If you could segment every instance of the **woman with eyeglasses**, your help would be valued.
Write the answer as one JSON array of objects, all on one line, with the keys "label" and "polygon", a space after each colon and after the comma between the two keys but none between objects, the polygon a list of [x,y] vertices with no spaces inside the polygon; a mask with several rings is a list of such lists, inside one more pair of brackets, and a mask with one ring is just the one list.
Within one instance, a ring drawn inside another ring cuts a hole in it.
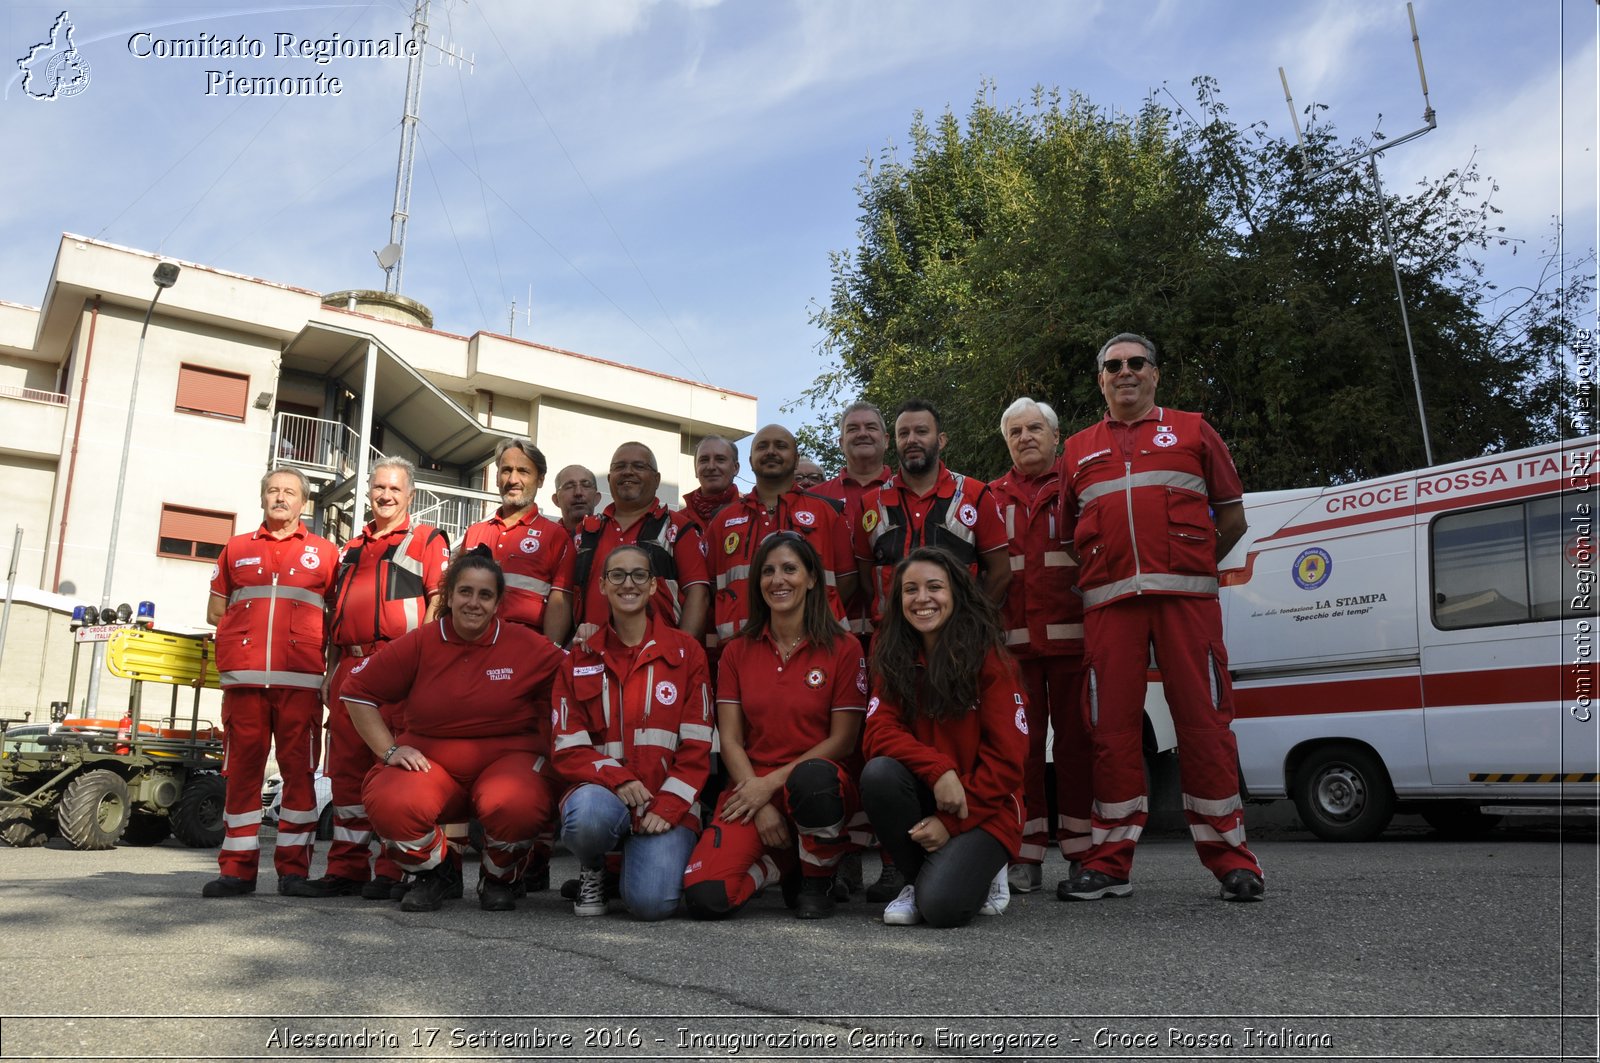
[{"label": "woman with eyeglasses", "polygon": [[[455,558],[446,571],[441,619],[404,634],[351,670],[341,694],[357,731],[381,761],[363,781],[362,799],[376,834],[385,839],[398,864],[416,877],[400,906],[407,911],[436,911],[454,881],[440,868],[448,847],[442,824],[478,819],[485,839],[477,894],[484,910],[511,910],[535,837],[552,826],[556,798],[548,777],[550,683],[564,656],[548,639],[524,625],[502,622],[497,614],[505,593],[504,573],[484,546]],[[405,730],[394,735],[379,713],[378,705],[398,704]]]},{"label": "woman with eyeglasses", "polygon": [[696,641],[646,609],[657,587],[649,553],[637,545],[623,545],[610,550],[601,569],[602,590],[609,607],[608,625],[574,646],[556,678],[554,697],[554,757],[557,770],[572,787],[562,800],[562,838],[581,864],[574,913],[580,916],[604,915],[609,907],[604,873],[606,854],[621,848],[620,896],[635,918],[654,921],[672,916],[680,901],[683,873],[700,827],[699,795],[708,776],[713,724],[708,670],[704,651]]},{"label": "woman with eyeglasses", "polygon": [[718,672],[717,715],[722,757],[731,784],[718,803],[716,815],[694,849],[685,878],[684,900],[692,917],[721,919],[738,911],[763,887],[781,882],[785,899],[801,919],[831,915],[833,869],[842,857],[870,839],[854,779],[867,685],[859,644],[832,615],[819,556],[802,535],[787,530],[769,535],[752,555],[748,619],[738,636],[724,645]]},{"label": "woman with eyeglasses", "polygon": [[939,548],[918,548],[894,568],[888,603],[873,646],[874,697],[869,701],[863,746],[868,762],[862,773],[862,794],[873,829],[909,882],[882,913],[885,924],[959,926],[980,912],[1000,914],[1006,869],[1021,844],[1023,818],[1020,792],[1029,744],[1021,675],[1006,650],[997,610],[954,557]]}]

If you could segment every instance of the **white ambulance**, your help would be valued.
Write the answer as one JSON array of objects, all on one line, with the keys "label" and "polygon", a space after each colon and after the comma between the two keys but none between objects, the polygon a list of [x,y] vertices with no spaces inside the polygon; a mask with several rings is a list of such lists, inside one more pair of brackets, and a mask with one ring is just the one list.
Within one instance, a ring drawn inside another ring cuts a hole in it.
[{"label": "white ambulance", "polygon": [[1307,827],[1326,840],[1365,840],[1380,834],[1397,808],[1419,812],[1440,830],[1463,833],[1492,822],[1479,811],[1484,804],[1596,802],[1600,765],[1600,707],[1595,704],[1597,606],[1595,528],[1600,462],[1595,435],[1338,487],[1250,494],[1245,499],[1249,533],[1221,564],[1225,632],[1236,696],[1235,730],[1249,799],[1293,798]]}]

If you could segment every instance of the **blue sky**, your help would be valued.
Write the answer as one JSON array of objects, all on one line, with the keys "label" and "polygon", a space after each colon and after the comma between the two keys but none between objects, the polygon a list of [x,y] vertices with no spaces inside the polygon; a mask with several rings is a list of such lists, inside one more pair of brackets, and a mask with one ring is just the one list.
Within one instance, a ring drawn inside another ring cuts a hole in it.
[{"label": "blue sky", "polygon": [[[423,136],[415,175],[403,292],[430,306],[445,331],[507,330],[512,300],[522,312],[515,335],[757,395],[762,420],[800,421],[779,411],[824,369],[810,312],[829,296],[829,253],[854,247],[862,161],[904,142],[914,111],[964,113],[986,77],[1000,103],[1024,99],[1035,84],[1077,90],[1102,107],[1131,111],[1163,84],[1187,104],[1191,77],[1216,75],[1233,118],[1290,132],[1276,68],[1286,66],[1297,104],[1324,103],[1341,134],[1402,133],[1420,126],[1422,107],[1403,0],[1127,0],[1119,3],[854,0],[434,0],[431,38],[474,57],[470,73],[430,58],[422,89]],[[9,164],[0,169],[0,300],[38,305],[63,230],[311,289],[383,287],[372,253],[388,241],[405,74],[403,59],[274,59],[274,36],[376,38],[407,30],[412,0],[305,4],[89,2],[67,6],[91,82],[75,97],[38,101],[25,95],[14,61],[47,35],[63,4],[8,0],[0,16],[6,97],[0,103]],[[1557,217],[1565,218],[1569,259],[1596,246],[1596,6],[1587,0],[1418,0],[1417,15],[1438,129],[1382,161],[1391,191],[1475,159],[1500,185],[1494,196],[1519,253],[1491,257],[1491,275],[1507,287],[1532,280]],[[337,75],[342,95],[294,98],[206,96],[209,68],[249,77]],[[266,58],[136,58],[128,39],[142,30],[159,39],[246,36],[264,41]]]}]

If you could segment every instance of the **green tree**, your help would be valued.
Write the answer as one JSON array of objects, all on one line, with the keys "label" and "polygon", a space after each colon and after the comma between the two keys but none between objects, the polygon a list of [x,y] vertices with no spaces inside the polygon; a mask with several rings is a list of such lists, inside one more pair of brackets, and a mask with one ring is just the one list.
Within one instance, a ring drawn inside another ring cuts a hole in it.
[{"label": "green tree", "polygon": [[[1262,489],[1345,480],[1401,470],[1423,463],[1405,343],[1375,197],[1364,168],[1306,177],[1351,150],[1312,116],[1304,149],[1230,121],[1213,80],[1196,79],[1197,116],[1148,101],[1137,115],[1110,115],[1081,97],[1036,90],[1027,105],[995,106],[985,85],[963,123],[948,111],[931,127],[919,112],[911,125],[909,161],[887,152],[863,174],[858,248],[834,255],[830,303],[815,314],[831,366],[806,394],[813,407],[831,411],[861,393],[887,410],[915,394],[938,404],[950,435],[949,464],[981,476],[999,475],[1009,464],[998,430],[998,414],[1019,394],[1052,402],[1069,433],[1104,414],[1091,359],[1103,339],[1125,329],[1149,335],[1162,351],[1162,402],[1203,411],[1231,445],[1249,488]],[[1470,168],[1446,174],[1410,195],[1386,197],[1439,461],[1554,438],[1564,373],[1552,353],[1593,290],[1583,275],[1534,289],[1493,320],[1482,311],[1493,289],[1475,255],[1500,238],[1481,175]],[[826,419],[803,433],[803,442],[826,457],[835,432]]]}]

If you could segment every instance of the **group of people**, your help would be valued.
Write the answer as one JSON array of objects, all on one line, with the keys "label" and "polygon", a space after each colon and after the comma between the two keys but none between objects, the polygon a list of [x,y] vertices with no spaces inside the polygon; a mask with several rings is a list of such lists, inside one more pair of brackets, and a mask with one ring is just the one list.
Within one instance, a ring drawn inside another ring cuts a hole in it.
[{"label": "group of people", "polygon": [[[562,888],[579,916],[603,915],[615,897],[638,919],[729,917],[771,885],[800,918],[822,918],[860,882],[860,852],[877,847],[884,872],[868,890],[889,924],[951,926],[1006,910],[1011,893],[1038,891],[1051,835],[1070,866],[1057,894],[1068,901],[1128,896],[1134,848],[1147,818],[1141,720],[1150,658],[1161,670],[1181,749],[1182,804],[1200,857],[1227,900],[1260,900],[1264,878],[1244,832],[1216,565],[1245,532],[1241,484],[1225,445],[1200,415],[1157,407],[1158,361],[1153,343],[1125,332],[1095,356],[1107,416],[1065,441],[1050,405],[1021,397],[999,419],[1014,467],[991,484],[951,471],[939,457],[948,442],[932,404],[912,398],[892,418],[897,468],[886,467],[891,428],[875,405],[857,401],[840,418],[841,472],[826,480],[782,425],[762,427],[748,447],[754,489],[740,492],[738,448],[718,436],[701,440],[694,457],[698,483],[675,512],[660,502],[657,458],[640,442],[619,445],[606,472],[611,502],[602,509],[595,474],[574,464],[554,476],[555,521],[538,511],[548,464],[528,439],[503,440],[495,458],[501,506],[451,553],[443,532],[410,520],[413,468],[401,458],[378,461],[369,480],[372,520],[342,550],[305,529],[306,480],[293,468],[262,478],[263,525],[225,544],[211,586],[227,750],[226,836],[208,898],[255,891],[262,768],[274,742],[284,781],[274,859],[282,894],[399,899],[404,910],[432,910],[463,891],[460,856],[472,820],[481,827],[480,906],[506,911],[525,890],[545,888],[556,833],[580,863],[579,877]],[[336,826],[324,875],[309,878],[324,701]],[[1058,817],[1047,820],[1045,738],[1052,727]]]}]

